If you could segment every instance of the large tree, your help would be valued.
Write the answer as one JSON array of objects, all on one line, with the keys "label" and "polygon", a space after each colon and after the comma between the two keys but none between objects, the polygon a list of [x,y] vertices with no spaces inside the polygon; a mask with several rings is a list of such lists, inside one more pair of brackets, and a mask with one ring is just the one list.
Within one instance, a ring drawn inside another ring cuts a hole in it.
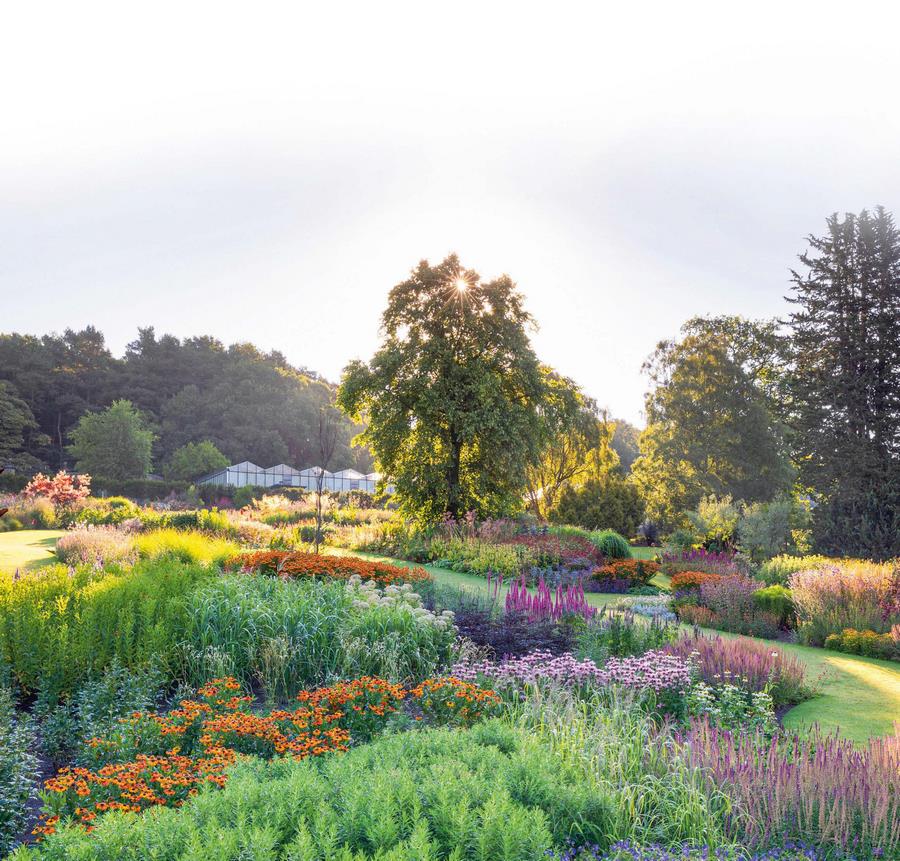
[{"label": "large tree", "polygon": [[71,435],[72,439],[69,451],[75,460],[77,470],[98,477],[121,480],[147,477],[151,467],[153,432],[146,426],[143,418],[129,400],[117,400],[103,412],[87,413],[80,418]]},{"label": "large tree", "polygon": [[406,280],[392,288],[382,320],[384,341],[369,363],[354,361],[345,368],[337,402],[353,419],[368,421],[362,438],[371,448],[383,473],[391,478],[404,511],[423,521],[433,521],[447,513],[458,517],[471,510],[482,516],[502,514],[520,506],[525,486],[525,466],[536,457],[540,447],[540,407],[545,396],[544,378],[527,336],[533,320],[523,307],[523,298],[508,275],[484,283],[476,272],[464,269],[455,255],[434,266],[423,260]]},{"label": "large tree", "polygon": [[25,467],[33,465],[31,458],[25,453],[27,441],[37,432],[37,424],[27,403],[19,397],[12,384],[0,381],[0,467],[10,464],[17,467]]},{"label": "large tree", "polygon": [[649,516],[670,525],[679,521],[705,494],[726,495],[749,501],[769,501],[790,486],[793,476],[784,429],[775,411],[779,374],[779,343],[774,322],[758,323],[732,317],[690,319],[682,328],[680,340],[662,342],[644,366],[652,384],[645,403],[648,424],[640,439],[640,456],[633,465],[633,476],[646,501]]},{"label": "large tree", "polygon": [[819,502],[814,511],[814,541],[826,552],[889,557],[900,553],[900,235],[891,215],[880,207],[873,212],[830,216],[824,237],[808,237],[809,249],[800,256],[803,272],[793,272],[794,293],[789,299],[797,308],[790,317],[789,421],[794,430],[794,445],[802,482],[812,490]]}]

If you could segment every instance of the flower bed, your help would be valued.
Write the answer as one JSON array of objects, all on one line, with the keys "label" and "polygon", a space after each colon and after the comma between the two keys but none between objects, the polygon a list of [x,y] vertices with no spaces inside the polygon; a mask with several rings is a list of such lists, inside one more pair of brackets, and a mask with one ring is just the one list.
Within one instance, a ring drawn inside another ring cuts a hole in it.
[{"label": "flower bed", "polygon": [[373,581],[384,586],[400,583],[426,581],[431,577],[423,567],[407,567],[350,556],[339,556],[287,551],[261,551],[241,554],[227,561],[226,568],[251,573],[262,573],[289,579],[308,577],[318,577],[345,580],[357,575],[362,581]]},{"label": "flower bed", "polygon": [[180,707],[164,715],[138,712],[121,722],[121,730],[107,738],[92,739],[88,744],[94,761],[87,767],[65,768],[45,783],[45,816],[33,833],[39,836],[53,834],[60,820],[69,817],[89,830],[98,814],[111,810],[139,813],[152,807],[179,807],[205,783],[223,787],[228,779],[227,769],[243,756],[255,756],[266,760],[278,757],[301,759],[349,750],[350,744],[368,741],[381,731],[406,702],[429,723],[445,726],[469,726],[497,710],[501,700],[494,692],[453,676],[428,679],[410,690],[379,678],[365,677],[298,694],[298,707],[259,714],[250,711],[252,698],[241,695],[241,686],[232,678],[215,679],[200,689],[196,700],[182,700]]}]

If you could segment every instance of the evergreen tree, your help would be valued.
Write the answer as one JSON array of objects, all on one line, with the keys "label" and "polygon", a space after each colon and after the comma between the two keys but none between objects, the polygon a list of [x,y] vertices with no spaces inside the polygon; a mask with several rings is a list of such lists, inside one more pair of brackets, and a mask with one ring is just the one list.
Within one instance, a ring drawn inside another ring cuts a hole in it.
[{"label": "evergreen tree", "polygon": [[794,295],[788,298],[796,307],[789,320],[791,370],[787,386],[790,423],[794,430],[795,455],[803,483],[817,496],[813,535],[819,550],[835,553],[886,558],[900,553],[900,235],[890,214],[880,207],[873,212],[830,216],[824,237],[808,237],[809,249],[799,256],[806,271],[793,273]]}]

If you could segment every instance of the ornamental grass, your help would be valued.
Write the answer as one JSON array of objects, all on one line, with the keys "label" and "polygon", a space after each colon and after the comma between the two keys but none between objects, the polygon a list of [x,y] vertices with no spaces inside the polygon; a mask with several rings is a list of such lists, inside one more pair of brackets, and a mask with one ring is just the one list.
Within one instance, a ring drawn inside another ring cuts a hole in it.
[{"label": "ornamental grass", "polygon": [[727,833],[746,848],[755,849],[796,840],[804,840],[839,857],[884,859],[900,857],[900,723],[892,736],[872,739],[862,749],[836,735],[824,736],[816,730],[806,738],[785,734],[769,739],[758,733],[734,733],[718,728],[705,719],[694,721],[689,730],[679,736],[683,758],[692,766],[700,769],[709,789],[725,792],[732,805],[724,820]]},{"label": "ornamental grass", "polygon": [[351,556],[338,556],[299,552],[270,550],[240,554],[227,561],[226,568],[252,573],[263,573],[287,579],[310,578],[326,578],[338,580],[348,580],[355,575],[365,581],[373,581],[383,586],[409,582],[413,583],[430,580],[430,576],[424,568],[398,566],[379,561],[367,560]]}]

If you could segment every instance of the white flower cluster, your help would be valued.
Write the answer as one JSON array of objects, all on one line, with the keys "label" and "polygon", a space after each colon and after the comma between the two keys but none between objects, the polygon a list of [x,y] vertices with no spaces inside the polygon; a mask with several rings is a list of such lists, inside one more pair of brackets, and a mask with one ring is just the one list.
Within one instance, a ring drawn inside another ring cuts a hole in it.
[{"label": "white flower cluster", "polygon": [[408,613],[418,622],[432,625],[443,630],[454,628],[454,613],[448,609],[436,614],[422,606],[421,596],[414,591],[411,584],[389,585],[382,589],[373,581],[364,581],[357,575],[353,575],[347,582],[347,587],[353,601],[353,605],[358,611],[383,607],[389,607]]}]

